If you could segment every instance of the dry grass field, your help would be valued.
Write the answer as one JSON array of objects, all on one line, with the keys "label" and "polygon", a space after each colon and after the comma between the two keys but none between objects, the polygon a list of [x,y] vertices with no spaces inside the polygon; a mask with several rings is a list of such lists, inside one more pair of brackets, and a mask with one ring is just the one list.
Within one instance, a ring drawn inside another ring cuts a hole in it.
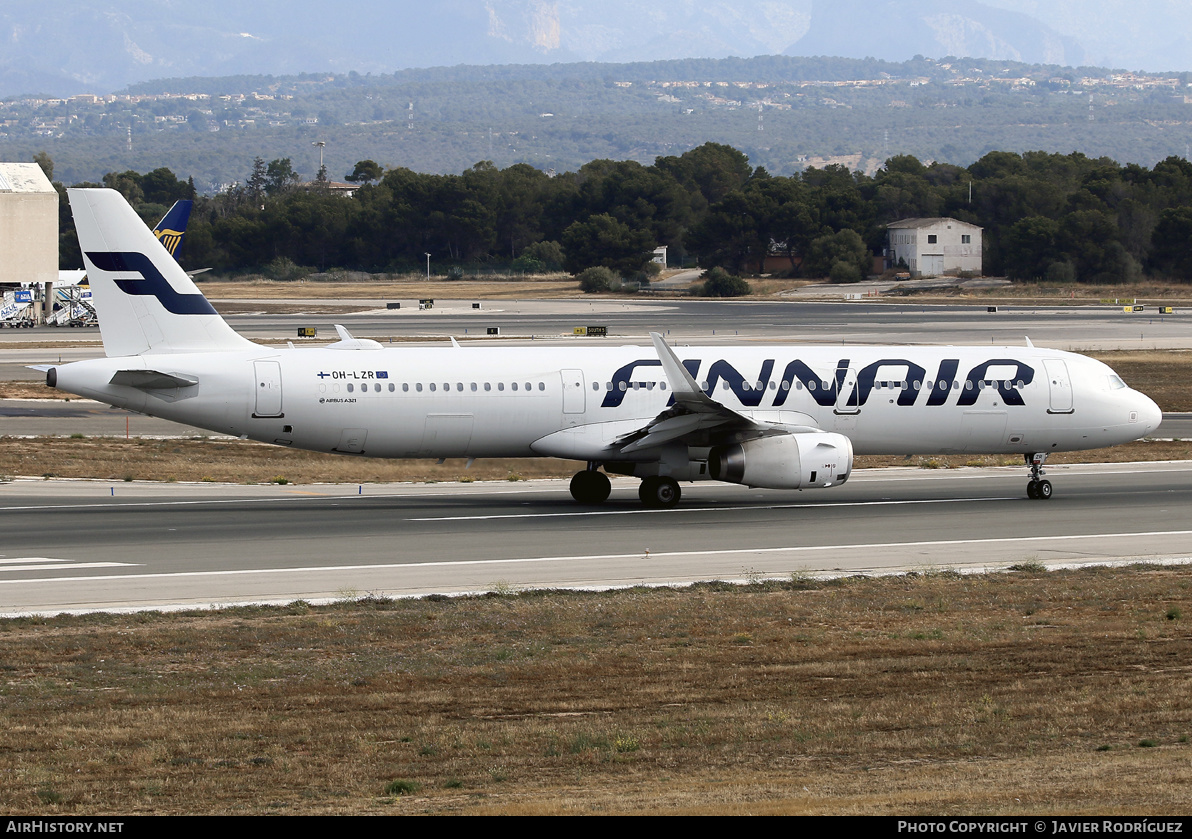
[{"label": "dry grass field", "polygon": [[566,813],[847,814],[1186,814],[1192,773],[1192,568],[1152,567],[1045,572],[1028,563],[1015,572],[974,577],[940,572],[881,578],[813,579],[598,593],[511,592],[461,599],[373,600],[204,613],[68,616],[0,621],[0,811],[17,814],[562,814]]}]

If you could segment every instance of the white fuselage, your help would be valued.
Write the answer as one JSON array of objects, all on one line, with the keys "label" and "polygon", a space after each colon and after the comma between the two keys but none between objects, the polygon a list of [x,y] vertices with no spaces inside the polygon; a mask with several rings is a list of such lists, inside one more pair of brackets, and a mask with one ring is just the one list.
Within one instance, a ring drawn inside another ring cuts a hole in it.
[{"label": "white fuselage", "polygon": [[[90,360],[57,367],[57,387],[121,407],[219,432],[300,448],[381,457],[504,457],[546,455],[585,460],[651,461],[657,453],[612,454],[608,444],[659,416],[673,396],[656,353],[650,347],[469,347],[349,349],[311,348],[163,354]],[[815,428],[848,436],[857,454],[1026,453],[1098,448],[1130,441],[1154,430],[1162,416],[1152,400],[1124,385],[1105,364],[1076,354],[1031,347],[850,347],[846,346],[675,347],[675,354],[709,397],[757,422],[790,429]],[[197,386],[151,389],[109,383],[114,372],[141,368],[196,379]]]}]

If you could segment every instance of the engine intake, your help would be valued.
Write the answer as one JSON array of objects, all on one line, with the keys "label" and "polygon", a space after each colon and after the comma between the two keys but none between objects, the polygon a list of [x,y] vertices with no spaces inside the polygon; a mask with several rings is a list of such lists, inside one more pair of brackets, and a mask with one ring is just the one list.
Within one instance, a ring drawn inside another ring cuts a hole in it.
[{"label": "engine intake", "polygon": [[781,489],[796,489],[804,487],[829,487],[844,484],[852,471],[853,451],[850,439],[838,433],[820,432],[777,435],[714,448],[709,453],[709,473],[713,479],[755,487]]}]

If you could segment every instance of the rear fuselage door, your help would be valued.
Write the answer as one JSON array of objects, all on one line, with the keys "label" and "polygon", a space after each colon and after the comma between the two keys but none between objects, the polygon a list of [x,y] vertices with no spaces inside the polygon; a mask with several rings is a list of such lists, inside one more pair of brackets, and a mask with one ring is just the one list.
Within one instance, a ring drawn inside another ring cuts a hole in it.
[{"label": "rear fuselage door", "polygon": [[280,363],[273,361],[254,361],[256,395],[254,417],[283,417],[282,383]]}]

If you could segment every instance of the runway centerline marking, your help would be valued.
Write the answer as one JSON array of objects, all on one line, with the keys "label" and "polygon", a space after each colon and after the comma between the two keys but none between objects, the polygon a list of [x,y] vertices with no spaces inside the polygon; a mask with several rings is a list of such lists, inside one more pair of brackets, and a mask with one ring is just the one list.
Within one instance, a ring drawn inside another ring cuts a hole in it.
[{"label": "runway centerline marking", "polygon": [[1073,535],[1008,537],[996,538],[873,543],[682,551],[651,551],[648,555],[643,551],[617,554],[503,558],[476,560],[441,561],[323,566],[181,572],[62,577],[16,580],[0,580],[0,585],[62,582],[162,579],[307,573],[342,573],[346,571],[445,568],[543,563],[559,563],[626,560],[634,561],[702,557],[813,553],[862,549],[917,548],[1024,543],[1050,543],[1097,539],[1192,535],[1192,530],[1125,532]]}]

